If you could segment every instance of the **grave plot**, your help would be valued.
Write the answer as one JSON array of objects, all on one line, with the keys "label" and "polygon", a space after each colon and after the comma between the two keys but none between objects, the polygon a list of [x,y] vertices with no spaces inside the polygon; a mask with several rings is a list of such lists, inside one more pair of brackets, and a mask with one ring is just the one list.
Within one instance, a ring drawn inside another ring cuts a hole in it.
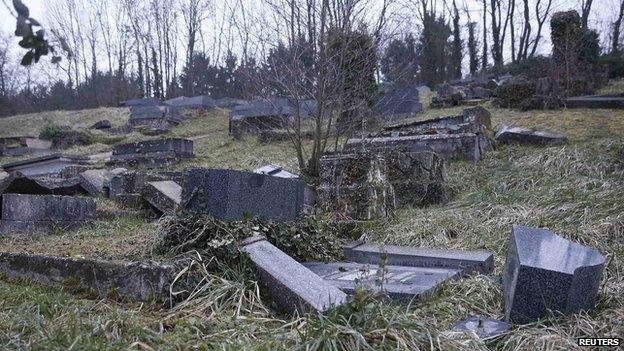
[{"label": "grave plot", "polygon": [[96,206],[94,200],[64,196],[40,195],[10,194],[4,194],[2,197],[2,216],[0,222],[0,232],[4,235],[18,234],[47,233],[55,228],[64,229],[76,228],[82,225],[87,221],[95,218]]},{"label": "grave plot", "polygon": [[567,240],[548,230],[521,226],[513,226],[509,242],[503,277],[505,316],[507,320],[516,323],[530,323],[547,316],[551,311],[569,314],[595,309],[597,295],[606,258],[596,250]]},{"label": "grave plot", "polygon": [[176,138],[171,138],[124,144],[114,146],[110,160],[107,164],[112,165],[128,167],[135,167],[140,166],[150,168],[168,167],[177,164],[184,159],[194,158],[193,145],[193,141],[191,140]]}]

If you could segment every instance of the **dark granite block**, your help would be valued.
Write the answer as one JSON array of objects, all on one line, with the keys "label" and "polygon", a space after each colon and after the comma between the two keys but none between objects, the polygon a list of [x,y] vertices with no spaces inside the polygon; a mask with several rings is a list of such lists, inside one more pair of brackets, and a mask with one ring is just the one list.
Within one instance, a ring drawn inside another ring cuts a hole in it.
[{"label": "dark granite block", "polygon": [[567,138],[564,134],[552,131],[545,130],[529,129],[517,127],[504,126],[500,128],[495,137],[497,141],[504,143],[517,143],[539,145],[553,145],[565,143]]},{"label": "dark granite block", "polygon": [[566,99],[566,108],[577,108],[600,109],[624,109],[624,97],[618,96],[585,96],[581,97],[574,97]]},{"label": "dark granite block", "polygon": [[83,221],[95,217],[96,204],[93,200],[66,196],[38,195],[10,194],[4,194],[2,197],[2,219],[16,221]]},{"label": "dark granite block", "polygon": [[323,312],[335,305],[339,305],[345,302],[347,297],[342,291],[330,284],[301,264],[293,259],[261,237],[253,237],[246,240],[243,244],[242,250],[247,253],[258,269],[259,275],[270,291],[273,298],[280,308],[290,313],[303,313],[310,309]]},{"label": "dark granite block", "polygon": [[442,250],[412,247],[389,245],[379,245],[357,241],[349,244],[344,247],[345,258],[349,261],[372,264],[380,264],[385,257],[387,265],[419,267],[442,268],[461,270],[463,274],[478,272],[483,274],[487,274],[492,272],[494,268],[493,257],[492,253],[485,251],[472,251]]},{"label": "dark granite block", "polygon": [[572,314],[584,310],[595,309],[595,302],[605,262],[605,258],[598,251],[567,240],[547,230],[514,225],[510,238],[503,277],[505,315],[507,320],[520,324],[533,322],[548,315],[549,310],[566,314]]},{"label": "dark granite block", "polygon": [[189,211],[207,213],[221,220],[241,220],[246,214],[266,219],[280,221],[290,221],[298,217],[304,208],[305,190],[306,185],[302,181],[227,169],[206,169],[198,168],[188,170],[185,177],[182,198],[182,206]]},{"label": "dark granite block", "polygon": [[430,296],[440,284],[450,279],[457,277],[460,271],[455,269],[412,267],[407,267],[387,265],[383,273],[378,265],[345,262],[329,263],[310,262],[303,265],[309,269],[346,293],[353,294],[358,286],[376,292],[383,291],[391,298],[403,303],[409,303],[414,299],[424,299]]},{"label": "dark granite block", "polygon": [[114,146],[112,152],[113,156],[117,155],[138,154],[146,154],[171,151],[180,157],[193,157],[193,141],[191,140],[176,138],[171,138],[167,139],[162,139],[131,143],[118,145]]}]

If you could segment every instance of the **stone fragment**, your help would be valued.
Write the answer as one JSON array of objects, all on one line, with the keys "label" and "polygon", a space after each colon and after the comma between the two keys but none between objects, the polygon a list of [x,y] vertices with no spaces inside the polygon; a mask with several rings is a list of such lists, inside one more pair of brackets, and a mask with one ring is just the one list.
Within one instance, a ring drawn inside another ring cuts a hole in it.
[{"label": "stone fragment", "polygon": [[93,196],[105,196],[105,184],[110,182],[113,176],[111,172],[105,169],[94,169],[92,170],[87,170],[79,174],[80,184],[83,189]]},{"label": "stone fragment", "polygon": [[175,213],[176,208],[181,204],[182,187],[173,181],[158,181],[156,182],[148,182],[143,188],[141,194],[143,198],[161,213],[170,215]]},{"label": "stone fragment", "polygon": [[78,177],[65,178],[48,176],[25,176],[19,172],[15,172],[0,182],[0,194],[5,193],[30,194],[47,195],[74,195],[83,193]]},{"label": "stone fragment", "polygon": [[306,184],[299,180],[282,178],[248,172],[226,169],[210,169],[196,168],[187,170],[183,184],[182,205],[187,211],[207,213],[220,220],[242,220],[246,214],[270,220],[283,221],[291,221],[298,217],[304,209],[306,201]]},{"label": "stone fragment", "polygon": [[254,170],[253,173],[270,175],[273,176],[282,178],[293,179],[297,179],[300,177],[297,175],[289,172],[283,169],[282,167],[270,164],[269,164]]},{"label": "stone fragment", "polygon": [[624,96],[620,94],[616,94],[612,95],[599,95],[585,96],[566,98],[565,103],[566,107],[573,109],[577,108],[598,109],[624,109]]},{"label": "stone fragment", "polygon": [[81,258],[59,257],[26,253],[6,253],[0,253],[0,273],[12,278],[29,279],[37,283],[45,285],[60,285],[65,284],[70,280],[77,283],[80,288],[93,291],[101,298],[117,298],[136,300],[166,300],[169,295],[169,288],[176,273],[175,266],[168,264],[161,264],[149,261],[145,262],[127,262],[94,260]]},{"label": "stone fragment", "polygon": [[88,157],[63,155],[59,154],[54,154],[8,163],[1,166],[8,173],[19,172],[26,176],[49,175],[60,175],[61,171],[67,167],[79,165],[87,165],[89,161]]},{"label": "stone fragment", "polygon": [[452,326],[452,330],[472,332],[480,339],[491,339],[505,333],[510,329],[510,325],[508,323],[485,316],[472,316],[457,323]]},{"label": "stone fragment", "polygon": [[113,149],[109,164],[129,166],[144,166],[148,168],[155,168],[174,165],[178,163],[183,159],[194,157],[193,148],[193,141],[185,139],[172,138],[170,139],[160,139],[126,144],[116,145]]},{"label": "stone fragment", "polygon": [[423,107],[419,99],[419,92],[415,85],[401,89],[395,89],[385,94],[375,105],[374,110],[377,113],[384,119],[394,119],[411,117],[422,111]]},{"label": "stone fragment", "polygon": [[93,200],[64,196],[42,195],[8,194],[2,195],[2,217],[0,223],[0,233],[7,235],[19,233],[29,234],[33,230],[39,232],[47,232],[56,226],[62,229],[78,227],[86,221],[95,217],[96,209],[96,205]]},{"label": "stone fragment", "polygon": [[347,296],[342,291],[330,284],[301,264],[293,259],[261,237],[252,237],[243,242],[242,251],[246,252],[255,264],[261,278],[268,288],[273,298],[280,308],[289,313],[297,313],[302,314],[311,309],[316,311],[323,312],[334,306],[346,302]]},{"label": "stone fragment", "polygon": [[335,286],[347,294],[353,294],[358,286],[374,292],[384,292],[391,298],[408,305],[413,299],[423,300],[430,296],[440,284],[459,275],[460,269],[413,267],[388,265],[381,267],[377,265],[347,262],[329,263],[310,262],[303,265],[321,277],[327,282]]},{"label": "stone fragment", "polygon": [[354,262],[370,264],[381,264],[384,259],[386,264],[396,266],[419,267],[453,269],[459,270],[464,274],[475,272],[483,274],[489,274],[494,270],[493,254],[487,251],[473,251],[443,250],[413,247],[390,245],[381,245],[356,241],[344,246],[344,252],[346,260]]},{"label": "stone fragment", "polygon": [[521,226],[513,226],[509,242],[503,277],[505,320],[520,324],[530,323],[549,315],[550,311],[567,315],[594,309],[605,261],[605,257],[596,250],[567,240],[548,230]]},{"label": "stone fragment", "polygon": [[121,173],[113,176],[109,184],[108,192],[111,199],[125,207],[136,208],[146,207],[147,204],[141,195],[142,189],[146,186],[148,182],[172,180],[179,184],[183,181],[183,177],[182,173],[176,172],[155,172],[151,173],[145,172],[136,171]]},{"label": "stone fragment", "polygon": [[503,125],[496,134],[495,139],[502,143],[519,143],[537,145],[556,145],[565,143],[567,139],[564,134],[552,131],[546,130],[530,129],[512,126]]}]

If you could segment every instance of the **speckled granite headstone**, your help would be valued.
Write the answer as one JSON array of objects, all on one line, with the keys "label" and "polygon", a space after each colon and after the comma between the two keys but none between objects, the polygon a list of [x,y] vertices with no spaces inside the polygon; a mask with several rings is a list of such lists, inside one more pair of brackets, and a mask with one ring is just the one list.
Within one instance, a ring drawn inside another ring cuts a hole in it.
[{"label": "speckled granite headstone", "polygon": [[605,257],[596,250],[567,240],[548,230],[514,225],[510,238],[503,277],[505,312],[506,320],[520,324],[532,322],[548,315],[550,310],[566,314],[572,314],[584,310],[594,309],[597,294],[605,261]]},{"label": "speckled granite headstone", "polygon": [[242,250],[247,253],[256,266],[260,276],[269,289],[274,300],[282,309],[290,313],[298,312],[302,313],[311,308],[317,311],[323,312],[335,305],[339,305],[345,302],[347,298],[346,294],[277,248],[260,236],[255,236],[243,241]]}]

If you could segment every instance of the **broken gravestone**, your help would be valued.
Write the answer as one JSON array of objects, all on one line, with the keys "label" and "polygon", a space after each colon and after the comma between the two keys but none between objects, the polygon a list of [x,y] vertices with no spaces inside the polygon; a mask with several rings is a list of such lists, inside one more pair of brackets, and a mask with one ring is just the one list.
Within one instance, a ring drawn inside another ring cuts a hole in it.
[{"label": "broken gravestone", "polygon": [[81,187],[92,196],[103,196],[108,197],[107,188],[109,188],[111,179],[116,175],[121,174],[127,170],[123,168],[118,168],[113,170],[101,169],[97,169],[87,170],[83,172],[78,175],[80,182]]},{"label": "broken gravestone", "polygon": [[48,195],[74,195],[83,193],[78,177],[73,177],[65,178],[58,176],[26,176],[18,172],[13,172],[7,177],[0,181],[0,194],[7,193],[27,194]]},{"label": "broken gravestone", "polygon": [[133,172],[126,172],[113,176],[108,186],[108,190],[109,198],[121,205],[127,208],[146,208],[147,204],[141,193],[148,182],[172,180],[179,184],[183,181],[183,177],[182,173],[176,172],[147,172],[135,171]]},{"label": "broken gravestone", "polygon": [[169,139],[162,139],[117,145],[113,149],[109,164],[127,166],[143,166],[150,168],[166,167],[179,163],[182,159],[194,157],[193,148],[193,140],[175,138]]},{"label": "broken gravestone", "polygon": [[175,213],[176,209],[181,204],[182,187],[173,181],[168,180],[166,181],[162,181],[148,182],[143,188],[141,194],[144,199],[159,212],[165,214],[170,215]]},{"label": "broken gravestone", "polygon": [[405,304],[409,303],[414,299],[423,300],[430,296],[440,284],[459,275],[461,271],[456,269],[416,267],[387,265],[380,267],[379,265],[348,262],[326,263],[311,262],[303,264],[309,269],[347,294],[353,294],[359,286],[373,292],[384,292],[391,298]]},{"label": "broken gravestone", "polygon": [[346,302],[347,296],[340,290],[326,281],[261,237],[257,236],[249,238],[243,242],[242,251],[246,252],[254,263],[261,278],[268,288],[273,298],[280,308],[289,313],[297,313],[302,314],[311,309],[316,311],[323,312],[334,306]]},{"label": "broken gravestone", "polygon": [[300,177],[297,175],[289,172],[283,169],[282,167],[270,164],[269,164],[254,170],[253,173],[270,175],[273,176],[283,178],[293,179],[297,179]]},{"label": "broken gravestone", "polygon": [[53,154],[14,162],[2,165],[2,168],[8,173],[19,172],[26,176],[51,175],[59,175],[66,168],[72,166],[82,166],[87,165],[89,161],[88,157],[63,155],[59,154]]},{"label": "broken gravestone", "polygon": [[501,143],[517,143],[537,145],[556,145],[565,143],[567,138],[566,138],[565,134],[547,130],[530,129],[513,126],[502,125],[494,138]]},{"label": "broken gravestone", "polygon": [[503,277],[504,302],[506,320],[519,324],[530,323],[549,315],[550,311],[567,315],[577,313],[582,310],[590,310],[595,308],[596,298],[605,262],[605,257],[596,250],[569,241],[548,230],[521,226],[513,226],[509,242]]},{"label": "broken gravestone", "polygon": [[187,211],[207,213],[218,219],[225,220],[241,220],[247,215],[270,220],[283,221],[291,221],[298,217],[304,209],[307,199],[306,184],[300,180],[280,178],[267,175],[228,169],[209,169],[197,168],[188,170],[185,176],[182,197],[182,205]]},{"label": "broken gravestone", "polygon": [[2,197],[2,217],[0,223],[0,233],[5,234],[40,232],[46,233],[55,227],[62,229],[74,228],[84,224],[84,222],[95,217],[96,209],[96,205],[93,200],[66,196],[40,195],[10,194],[4,194]]},{"label": "broken gravestone", "polygon": [[392,245],[381,245],[356,241],[344,246],[344,253],[346,260],[354,262],[370,264],[380,264],[385,260],[385,264],[398,266],[421,267],[455,269],[459,270],[464,274],[475,272],[486,274],[490,273],[494,270],[493,254],[487,251],[477,251],[443,250]]},{"label": "broken gravestone", "polygon": [[452,329],[457,331],[470,332],[474,333],[479,339],[489,339],[494,338],[506,332],[510,329],[510,325],[508,323],[485,316],[472,316],[457,323],[452,326]]}]

